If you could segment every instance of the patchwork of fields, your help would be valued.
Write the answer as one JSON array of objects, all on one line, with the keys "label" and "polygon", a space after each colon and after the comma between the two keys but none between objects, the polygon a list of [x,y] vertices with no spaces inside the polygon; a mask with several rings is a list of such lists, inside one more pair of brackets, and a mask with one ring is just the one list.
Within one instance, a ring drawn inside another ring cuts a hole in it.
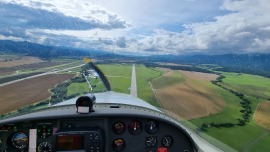
[{"label": "patchwork of fields", "polygon": [[[189,119],[189,122],[195,125],[194,130],[201,134],[207,134],[234,148],[239,151],[254,151],[261,150],[270,151],[269,143],[270,139],[270,79],[264,77],[239,73],[222,72],[219,74],[225,77],[215,85],[211,82],[219,77],[219,75],[196,72],[192,72],[159,68],[148,68],[143,65],[137,64],[136,66],[138,97],[157,107],[160,107],[179,118]],[[79,67],[62,74],[51,74],[21,81],[15,83],[0,87],[1,98],[0,99],[0,114],[6,113],[27,105],[49,98],[51,94],[48,90],[54,87],[54,86],[79,74],[80,69]],[[99,64],[98,67],[104,72],[110,83],[113,91],[130,94],[132,64]],[[240,93],[251,102],[250,107],[252,112],[250,120],[243,126],[235,125],[232,127],[209,127],[205,133],[198,129],[204,124],[220,124],[225,123],[238,124],[238,119],[242,117],[241,108],[241,99],[228,90]],[[67,96],[89,91],[89,87],[86,83],[74,82],[67,86]],[[29,63],[24,60],[28,58],[22,58],[14,61],[13,67],[7,67],[11,69],[19,65],[26,64],[32,64],[41,65],[46,63],[39,59],[30,57]],[[64,68],[77,65],[79,63],[68,63],[63,61],[58,63],[39,67],[40,69],[47,70],[58,68]],[[91,83],[96,86],[96,91],[104,91],[105,88],[99,79],[91,79]],[[9,75],[14,74],[14,71],[6,71],[5,75]],[[4,63],[0,66],[5,67]],[[27,72],[28,68],[23,69]]]}]

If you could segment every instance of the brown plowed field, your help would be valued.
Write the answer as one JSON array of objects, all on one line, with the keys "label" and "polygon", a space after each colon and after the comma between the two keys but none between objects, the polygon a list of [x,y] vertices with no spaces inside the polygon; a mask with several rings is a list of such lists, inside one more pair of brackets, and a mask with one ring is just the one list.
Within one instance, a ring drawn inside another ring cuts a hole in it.
[{"label": "brown plowed field", "polygon": [[270,130],[270,102],[263,102],[259,103],[259,104],[256,110],[254,115],[254,119],[257,123],[266,128]]},{"label": "brown plowed field", "polygon": [[47,75],[25,80],[15,83],[1,87],[0,88],[0,114],[2,114],[16,110],[16,109],[21,107],[27,105],[46,99],[51,96],[51,94],[48,90],[58,84],[64,81],[73,77],[75,75],[71,74],[49,74],[51,75]]},{"label": "brown plowed field", "polygon": [[179,70],[186,78],[191,79],[203,81],[209,82],[218,78],[218,75],[214,74],[205,73],[199,72],[195,72],[187,71]]},{"label": "brown plowed field", "polygon": [[210,81],[215,79],[219,76],[212,74],[202,73],[198,72],[180,71],[183,75],[185,77],[185,81],[181,83],[168,87],[159,90],[155,90],[161,104],[164,109],[172,112],[181,117],[185,119],[189,119],[196,118],[209,115],[210,114],[214,114],[219,112],[223,110],[226,105],[224,101],[220,95],[219,96],[218,90],[214,89]]}]

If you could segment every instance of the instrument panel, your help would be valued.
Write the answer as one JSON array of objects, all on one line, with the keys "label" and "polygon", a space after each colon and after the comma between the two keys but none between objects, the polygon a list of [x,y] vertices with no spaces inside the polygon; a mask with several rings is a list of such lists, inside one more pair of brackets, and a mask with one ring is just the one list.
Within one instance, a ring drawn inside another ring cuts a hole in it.
[{"label": "instrument panel", "polygon": [[33,147],[39,152],[50,151],[51,149],[51,138],[53,134],[53,129],[57,130],[56,122],[58,121],[52,120],[54,121],[44,122],[27,122],[10,124],[4,125],[0,125],[0,151],[2,152],[15,151],[13,152],[20,151],[28,151],[28,149]]},{"label": "instrument panel", "polygon": [[157,119],[140,117],[115,117],[112,116],[108,117],[82,118],[66,118],[47,120],[34,120],[26,122],[21,122],[10,124],[0,125],[0,152],[12,151],[16,152],[29,151],[47,152],[56,151],[76,151],[99,152],[136,152],[140,151],[149,152],[194,152],[194,146],[186,134],[175,127],[167,123]]}]

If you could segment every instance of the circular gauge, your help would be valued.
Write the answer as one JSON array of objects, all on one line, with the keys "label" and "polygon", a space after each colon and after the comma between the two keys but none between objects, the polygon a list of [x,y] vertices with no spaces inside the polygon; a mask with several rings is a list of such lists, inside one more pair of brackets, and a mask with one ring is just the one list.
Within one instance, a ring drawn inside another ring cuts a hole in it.
[{"label": "circular gauge", "polygon": [[131,122],[130,122],[128,126],[128,128],[129,132],[133,135],[137,135],[141,133],[142,129],[142,126],[140,122],[136,120],[135,120]]},{"label": "circular gauge", "polygon": [[22,132],[17,132],[15,133],[14,133],[11,139],[11,142],[14,147],[19,149],[23,149],[27,147],[28,146],[28,142],[29,140],[26,134]]},{"label": "circular gauge", "polygon": [[43,142],[39,144],[38,147],[38,152],[51,152],[52,151],[52,147],[50,143],[46,142]]},{"label": "circular gauge", "polygon": [[123,122],[117,121],[119,122],[114,123],[113,128],[113,132],[117,134],[122,134],[125,130],[125,124]]},{"label": "circular gauge", "polygon": [[122,139],[117,139],[113,141],[112,146],[113,150],[117,152],[119,152],[123,150],[124,150],[125,146],[125,141]]},{"label": "circular gauge", "polygon": [[37,131],[38,137],[44,139],[50,137],[52,133],[52,129],[51,125],[47,125],[45,124],[43,125],[39,125],[37,129]]},{"label": "circular gauge", "polygon": [[167,135],[163,137],[161,141],[162,145],[165,147],[171,147],[173,144],[173,138],[171,136]]},{"label": "circular gauge", "polygon": [[145,142],[146,147],[148,148],[152,148],[156,147],[157,143],[157,137],[155,136],[149,136],[151,137],[146,137]]},{"label": "circular gauge", "polygon": [[147,122],[145,126],[145,131],[150,134],[155,134],[159,129],[159,127],[158,122],[154,121],[155,120],[151,120]]}]

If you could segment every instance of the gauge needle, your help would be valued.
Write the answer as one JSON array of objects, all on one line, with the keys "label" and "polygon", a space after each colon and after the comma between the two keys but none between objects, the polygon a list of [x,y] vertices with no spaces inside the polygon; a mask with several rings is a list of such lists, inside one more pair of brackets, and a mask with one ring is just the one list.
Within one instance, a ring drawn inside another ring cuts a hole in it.
[{"label": "gauge needle", "polygon": [[136,132],[137,127],[136,122],[135,123],[134,129]]}]

